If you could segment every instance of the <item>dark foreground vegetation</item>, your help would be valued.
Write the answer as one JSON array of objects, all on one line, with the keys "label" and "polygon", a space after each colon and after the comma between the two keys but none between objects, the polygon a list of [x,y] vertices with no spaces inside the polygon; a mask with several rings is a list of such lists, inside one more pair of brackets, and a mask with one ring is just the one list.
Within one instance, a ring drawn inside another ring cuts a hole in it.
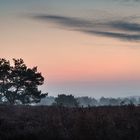
[{"label": "dark foreground vegetation", "polygon": [[51,140],[55,139],[62,140],[140,140],[140,107],[136,107],[133,105],[118,107],[109,107],[75,108],[55,107],[39,106],[16,106],[0,105],[0,140],[26,140],[30,139],[35,140]]}]

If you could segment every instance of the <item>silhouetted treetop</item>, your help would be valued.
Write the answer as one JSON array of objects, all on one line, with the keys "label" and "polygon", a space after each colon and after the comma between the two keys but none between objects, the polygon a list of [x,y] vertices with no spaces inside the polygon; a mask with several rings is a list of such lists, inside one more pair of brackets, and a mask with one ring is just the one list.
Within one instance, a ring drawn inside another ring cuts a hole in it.
[{"label": "silhouetted treetop", "polygon": [[42,94],[41,91],[38,90],[38,86],[42,85],[44,82],[44,78],[41,73],[37,72],[37,67],[29,68],[26,65],[23,60],[24,59],[13,59],[13,65],[10,64],[10,61],[7,60],[2,58],[1,60],[0,58],[0,91],[1,99],[4,103],[5,102],[12,104],[20,103],[21,104],[37,103],[38,102],[48,94]]}]

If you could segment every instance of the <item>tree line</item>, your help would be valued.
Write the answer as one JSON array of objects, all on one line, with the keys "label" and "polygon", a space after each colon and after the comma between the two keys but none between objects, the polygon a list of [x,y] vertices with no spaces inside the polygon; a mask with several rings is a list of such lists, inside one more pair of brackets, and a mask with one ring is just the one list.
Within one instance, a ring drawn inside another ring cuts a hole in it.
[{"label": "tree line", "polygon": [[136,106],[140,105],[140,97],[133,97],[117,98],[109,98],[101,97],[100,99],[96,99],[91,97],[86,96],[80,97],[75,97],[72,95],[60,94],[56,97],[50,96],[45,97],[47,98],[42,99],[40,103],[38,104],[41,105],[56,106],[73,107],[87,107],[104,106],[115,106],[132,105],[136,105]]}]

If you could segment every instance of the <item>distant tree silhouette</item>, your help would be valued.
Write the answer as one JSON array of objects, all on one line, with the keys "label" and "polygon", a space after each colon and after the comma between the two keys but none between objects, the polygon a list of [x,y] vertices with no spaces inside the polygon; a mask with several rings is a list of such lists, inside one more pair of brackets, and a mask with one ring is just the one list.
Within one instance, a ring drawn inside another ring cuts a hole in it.
[{"label": "distant tree silhouette", "polygon": [[118,99],[112,98],[109,99],[109,104],[113,106],[116,106],[120,104]]},{"label": "distant tree silhouette", "polygon": [[87,107],[92,106],[90,107],[98,105],[98,103],[96,99],[94,98],[93,98],[86,96],[82,96],[84,97],[79,97],[77,98],[79,105],[79,106],[83,107]]},{"label": "distant tree silhouette", "polygon": [[78,105],[77,99],[73,97],[75,96],[71,95],[59,94],[61,95],[57,95],[59,96],[55,98],[55,105],[67,107],[77,107]]},{"label": "distant tree silhouette", "polygon": [[6,102],[10,104],[18,104],[16,103],[23,104],[36,103],[38,102],[48,94],[42,94],[41,91],[38,90],[38,86],[43,84],[44,80],[44,79],[40,72],[39,74],[37,71],[37,67],[29,68],[25,65],[23,59],[13,59],[13,66],[10,65],[10,61],[9,61],[5,59],[0,59],[0,97],[3,102]]},{"label": "distant tree silhouette", "polygon": [[106,106],[110,105],[109,100],[109,98],[101,97],[99,101],[99,104],[102,106]]}]

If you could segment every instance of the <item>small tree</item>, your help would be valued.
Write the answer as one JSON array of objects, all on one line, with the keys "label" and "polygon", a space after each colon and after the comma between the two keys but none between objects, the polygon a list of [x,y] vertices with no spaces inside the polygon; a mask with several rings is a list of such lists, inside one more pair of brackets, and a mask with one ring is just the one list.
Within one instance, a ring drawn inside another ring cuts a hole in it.
[{"label": "small tree", "polygon": [[77,99],[75,99],[73,95],[69,95],[61,94],[59,95],[57,95],[59,96],[55,98],[55,104],[59,106],[70,107],[77,107],[78,105]]},{"label": "small tree", "polygon": [[37,72],[37,67],[29,68],[25,65],[23,59],[13,59],[14,64],[11,67],[10,62],[5,59],[0,59],[0,96],[2,101],[10,104],[14,104],[18,103],[23,104],[27,104],[40,102],[41,98],[43,98],[48,94],[42,94],[41,91],[38,90],[38,86],[42,85],[44,83],[44,79],[42,75],[40,75],[42,74]]}]

